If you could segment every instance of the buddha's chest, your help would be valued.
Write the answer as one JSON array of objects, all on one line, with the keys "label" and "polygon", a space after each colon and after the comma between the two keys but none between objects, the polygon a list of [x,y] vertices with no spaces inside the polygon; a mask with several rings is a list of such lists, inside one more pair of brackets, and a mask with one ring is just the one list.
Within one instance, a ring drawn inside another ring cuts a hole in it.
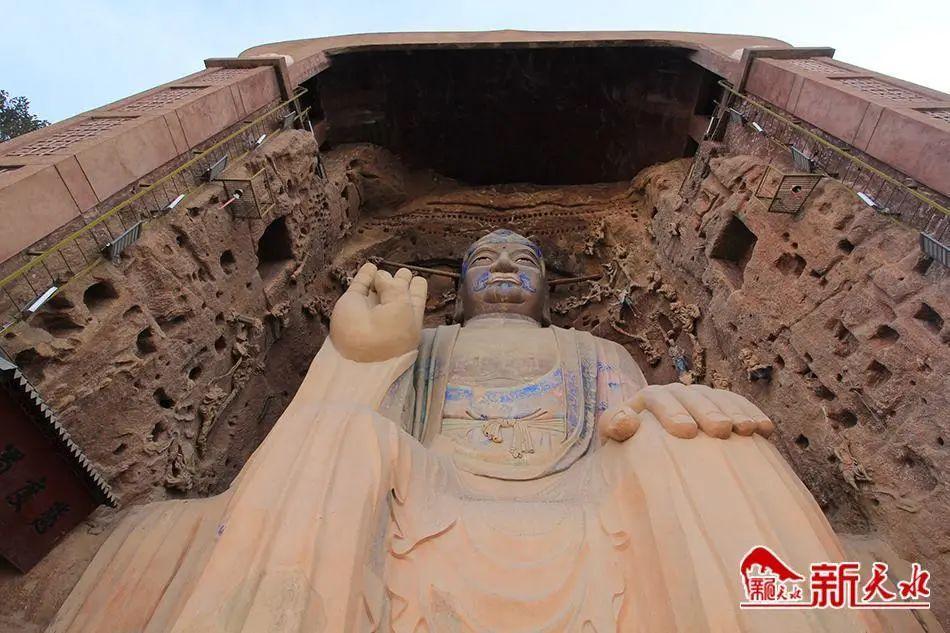
[{"label": "buddha's chest", "polygon": [[450,383],[484,388],[505,387],[529,383],[559,367],[560,361],[555,338],[548,328],[526,329],[482,329],[467,331],[463,328],[455,345],[449,370]]},{"label": "buddha's chest", "polygon": [[564,373],[553,336],[546,330],[529,330],[512,337],[507,332],[495,332],[493,336],[473,335],[460,337],[453,354],[443,408],[442,436],[470,456],[489,461],[508,463],[518,463],[556,451],[567,436]]}]

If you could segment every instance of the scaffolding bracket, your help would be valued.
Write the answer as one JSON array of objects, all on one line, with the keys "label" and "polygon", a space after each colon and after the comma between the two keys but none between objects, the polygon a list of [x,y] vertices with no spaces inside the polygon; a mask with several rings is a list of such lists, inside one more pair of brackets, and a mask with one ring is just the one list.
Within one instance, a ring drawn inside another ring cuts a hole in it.
[{"label": "scaffolding bracket", "polygon": [[856,192],[856,194],[864,203],[882,215],[898,216],[901,214],[881,204],[867,193],[860,191]]},{"label": "scaffolding bracket", "polygon": [[36,313],[48,300],[54,296],[59,289],[59,286],[53,285],[43,293],[32,303],[26,308],[26,312],[31,315]]},{"label": "scaffolding bracket", "polygon": [[213,163],[205,173],[205,179],[209,182],[219,179],[221,175],[227,167],[229,162],[229,155],[225,155]]},{"label": "scaffolding bracket", "polygon": [[791,144],[789,147],[795,167],[802,172],[809,174],[814,173],[816,164],[813,158],[812,158]]},{"label": "scaffolding bracket", "polygon": [[283,118],[282,125],[282,130],[286,131],[292,128],[295,119],[298,113],[291,111],[286,114]]},{"label": "scaffolding bracket", "polygon": [[932,235],[922,232],[920,235],[920,245],[922,250],[925,254],[945,267],[950,268],[950,248],[939,241]]},{"label": "scaffolding bracket", "polygon": [[103,250],[103,254],[117,266],[120,260],[121,253],[139,239],[144,221],[138,221],[120,234],[113,240],[106,244]]},{"label": "scaffolding bracket", "polygon": [[170,211],[177,207],[180,202],[185,199],[186,195],[187,194],[183,193],[177,196],[170,202],[168,204],[165,208],[166,211]]}]

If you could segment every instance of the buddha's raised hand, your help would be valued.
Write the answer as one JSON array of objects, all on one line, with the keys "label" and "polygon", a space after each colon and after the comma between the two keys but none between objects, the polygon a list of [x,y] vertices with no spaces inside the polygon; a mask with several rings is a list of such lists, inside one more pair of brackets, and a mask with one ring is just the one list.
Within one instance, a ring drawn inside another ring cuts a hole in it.
[{"label": "buddha's raised hand", "polygon": [[675,383],[666,385],[653,385],[645,387],[624,405],[604,411],[598,422],[601,437],[624,441],[636,433],[642,420],[652,416],[672,435],[685,439],[693,438],[701,431],[711,436],[726,439],[734,433],[738,435],[751,435],[755,432],[768,437],[774,429],[774,424],[758,407],[742,396],[725,390],[711,388],[704,385],[686,385]]},{"label": "buddha's raised hand", "polygon": [[427,283],[422,277],[414,277],[408,269],[399,269],[394,276],[370,263],[365,263],[359,270],[346,291],[336,303],[330,321],[330,338],[335,348],[346,358],[360,362],[374,362],[390,359],[416,349],[420,341],[425,303],[427,295]]}]

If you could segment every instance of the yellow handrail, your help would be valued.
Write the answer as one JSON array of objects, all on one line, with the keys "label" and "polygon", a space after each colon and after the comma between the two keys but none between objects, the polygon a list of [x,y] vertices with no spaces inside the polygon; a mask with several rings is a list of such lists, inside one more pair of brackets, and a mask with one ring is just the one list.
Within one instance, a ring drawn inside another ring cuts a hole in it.
[{"label": "yellow handrail", "polygon": [[142,190],[136,193],[76,231],[67,236],[41,254],[0,280],[0,290],[4,289],[12,282],[28,273],[63,248],[130,205],[157,189],[161,185],[202,160],[206,156],[245,132],[278,110],[294,102],[306,92],[306,88],[300,88],[291,99],[282,102],[267,111],[195,156]]},{"label": "yellow handrail", "polygon": [[862,160],[843,150],[827,140],[779,113],[738,91],[724,81],[718,83],[726,90],[756,108],[777,119],[813,140],[860,167],[873,173],[892,185],[897,187],[924,203],[944,214],[950,216],[950,210],[928,197],[908,187],[903,183]]}]

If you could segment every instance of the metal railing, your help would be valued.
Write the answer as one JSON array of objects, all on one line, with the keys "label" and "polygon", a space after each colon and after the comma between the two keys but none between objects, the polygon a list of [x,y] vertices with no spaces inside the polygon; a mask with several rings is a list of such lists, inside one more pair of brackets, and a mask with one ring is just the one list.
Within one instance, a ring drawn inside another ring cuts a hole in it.
[{"label": "metal railing", "polygon": [[838,181],[853,191],[862,202],[879,213],[918,229],[932,240],[946,246],[950,237],[950,207],[908,185],[852,153],[857,150],[840,141],[835,142],[809,129],[755,98],[740,92],[724,82],[719,83],[725,89],[724,116],[741,125],[747,126],[783,151],[788,152],[795,167],[802,172],[820,174]]},{"label": "metal railing", "polygon": [[0,336],[17,323],[30,316],[73,281],[107,259],[117,261],[123,249],[136,240],[144,224],[177,208],[194,191],[213,180],[215,167],[223,162],[233,164],[263,144],[268,137],[289,127],[288,120],[302,124],[306,111],[300,111],[298,100],[307,90],[301,88],[289,99],[274,106],[204,150],[198,151],[194,156],[152,183],[140,185],[140,190],[40,253],[28,253],[32,259],[0,280]]}]

